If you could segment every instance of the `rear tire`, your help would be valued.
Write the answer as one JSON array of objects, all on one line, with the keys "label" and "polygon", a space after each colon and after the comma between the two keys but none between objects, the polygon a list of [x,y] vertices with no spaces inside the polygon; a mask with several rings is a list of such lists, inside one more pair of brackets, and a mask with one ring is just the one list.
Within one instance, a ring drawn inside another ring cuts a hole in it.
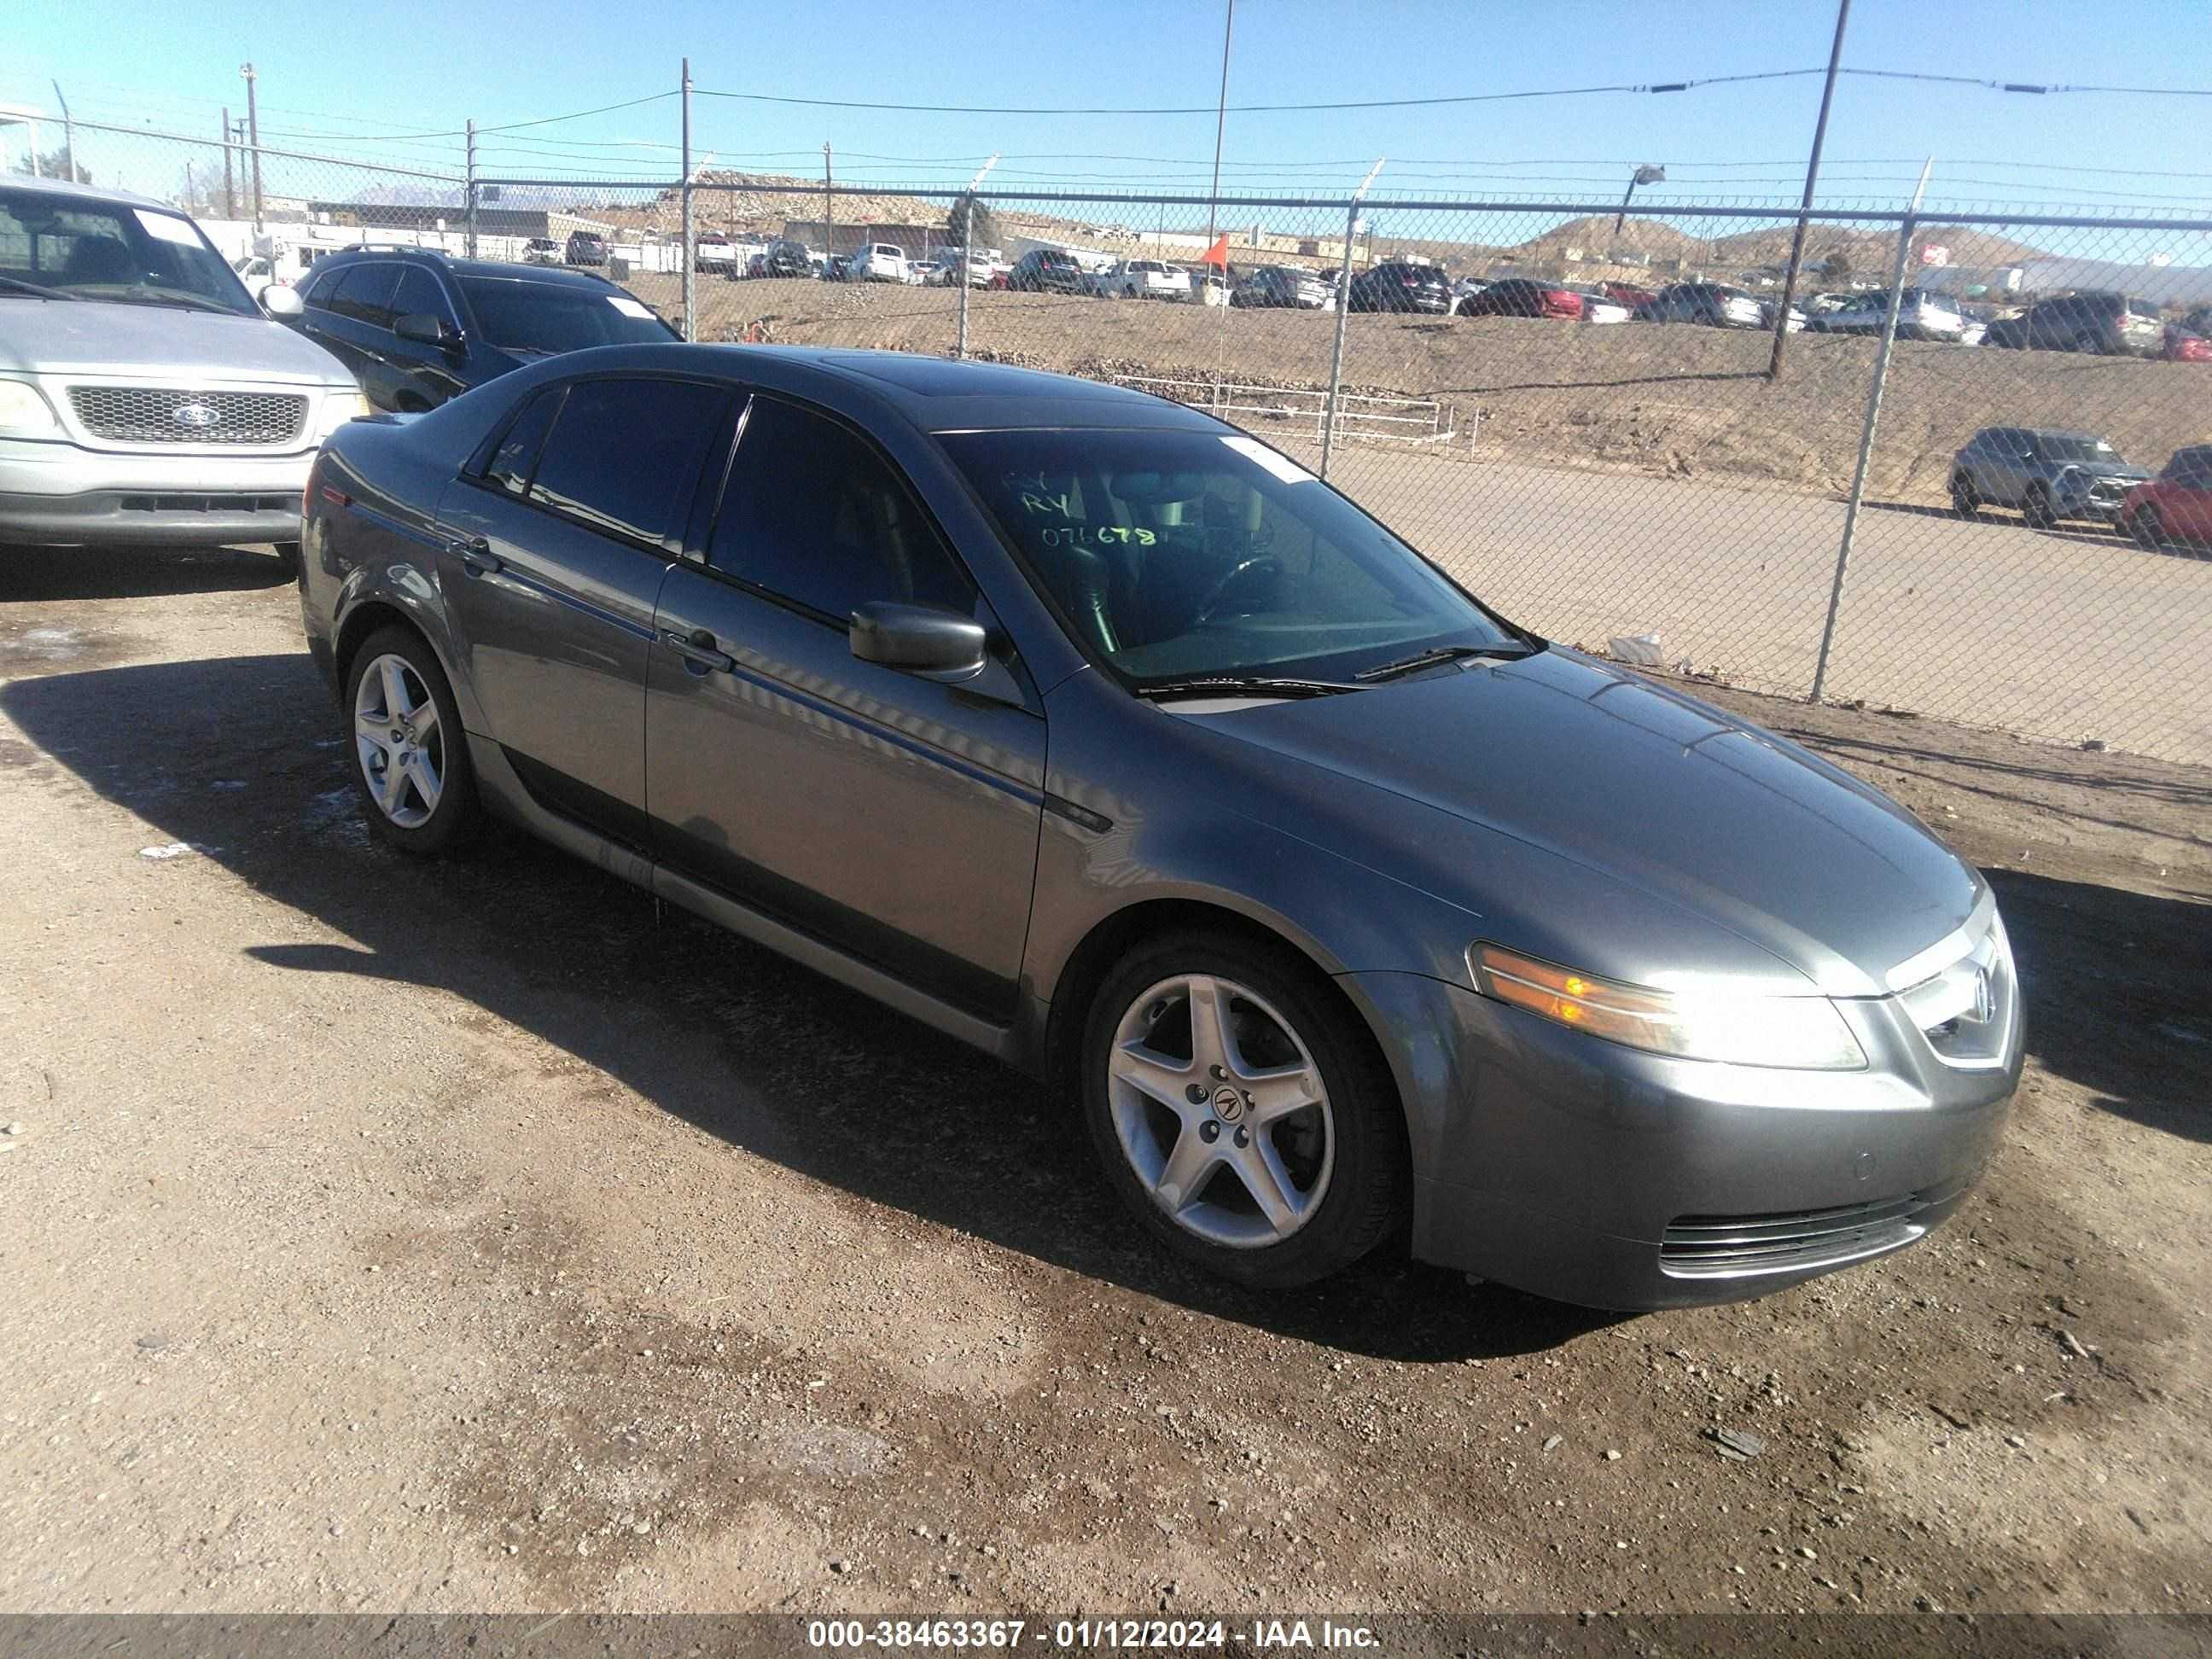
[{"label": "rear tire", "polygon": [[353,781],[374,832],[388,845],[416,857],[435,856],[465,845],[477,832],[482,816],[467,740],[449,681],[429,645],[411,629],[394,626],[380,629],[362,643],[348,665],[342,714]]},{"label": "rear tire", "polygon": [[2023,498],[2021,510],[2024,520],[2029,526],[2041,530],[2051,529],[2057,522],[2057,514],[2046,488],[2039,483],[2031,485]]},{"label": "rear tire", "polygon": [[1322,981],[1289,951],[1224,931],[1190,930],[1138,945],[1109,975],[1089,1008],[1081,1053],[1084,1114],[1109,1184],[1146,1230],[1181,1256],[1215,1274],[1253,1287],[1286,1288],[1310,1284],[1339,1272],[1379,1245],[1407,1213],[1411,1181],[1403,1111],[1390,1075],[1364,1030]]}]

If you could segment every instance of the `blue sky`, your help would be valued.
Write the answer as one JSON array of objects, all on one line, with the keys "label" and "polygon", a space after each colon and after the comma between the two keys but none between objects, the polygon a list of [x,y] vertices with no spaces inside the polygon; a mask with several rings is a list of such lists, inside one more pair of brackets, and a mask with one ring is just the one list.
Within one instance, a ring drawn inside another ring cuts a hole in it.
[{"label": "blue sky", "polygon": [[[1212,159],[1223,11],[1219,0],[988,1],[829,0],[779,7],[678,0],[646,8],[486,0],[477,4],[277,7],[262,0],[78,5],[29,0],[0,23],[0,100],[52,106],[57,78],[79,117],[213,133],[222,103],[242,113],[241,60],[257,64],[267,141],[445,169],[458,161],[456,140],[390,136],[507,124],[644,96],[673,88],[684,52],[702,89],[928,104],[1205,106],[1198,115],[1015,117],[815,108],[701,97],[695,105],[695,146],[727,166],[810,173],[826,138],[839,152],[841,179],[956,183],[994,149],[1001,188],[1056,179],[1095,188],[1203,188]],[[1659,161],[1683,194],[1794,198],[1819,100],[1818,76],[1667,94],[1625,94],[1415,109],[1230,115],[1224,185],[1344,191],[1378,155],[1393,158],[1381,186],[1439,194],[1615,195],[1633,162]],[[1619,82],[1642,83],[1817,67],[1825,62],[1834,14],[1826,4],[1563,3],[1546,8],[1443,0],[1240,0],[1229,88],[1232,105],[1442,96]],[[2007,94],[1981,88],[1850,78],[1839,86],[1823,198],[1893,204],[1909,192],[1919,156],[1935,155],[1936,196],[1950,201],[2063,201],[2118,211],[2184,212],[2212,206],[2212,99]],[[1853,66],[2032,82],[2212,87],[2212,41],[2203,0],[2136,0],[2124,12],[2081,2],[1856,0],[1844,59]],[[574,121],[484,137],[486,169],[558,175],[672,173],[672,146],[678,117],[673,98]]]}]

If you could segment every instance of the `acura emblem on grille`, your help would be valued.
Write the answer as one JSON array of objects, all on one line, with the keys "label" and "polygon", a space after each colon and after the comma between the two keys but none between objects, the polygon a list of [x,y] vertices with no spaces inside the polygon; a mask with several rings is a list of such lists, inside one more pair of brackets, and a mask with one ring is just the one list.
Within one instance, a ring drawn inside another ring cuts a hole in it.
[{"label": "acura emblem on grille", "polygon": [[206,402],[195,401],[179,405],[171,411],[171,418],[179,425],[192,428],[204,428],[218,422],[222,418],[220,410]]}]

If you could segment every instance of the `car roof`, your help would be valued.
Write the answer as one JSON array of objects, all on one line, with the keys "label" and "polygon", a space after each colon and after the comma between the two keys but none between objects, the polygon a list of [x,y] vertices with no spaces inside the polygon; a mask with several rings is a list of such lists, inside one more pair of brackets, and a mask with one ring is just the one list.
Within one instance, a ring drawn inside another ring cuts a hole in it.
[{"label": "car roof", "polygon": [[416,259],[437,265],[458,276],[507,279],[603,292],[615,284],[597,272],[518,262],[458,258],[434,249],[398,246],[383,246],[368,245],[349,246],[326,255],[317,262],[319,265],[377,259]]},{"label": "car roof", "polygon": [[155,209],[171,215],[182,215],[184,210],[167,202],[137,193],[85,183],[9,173],[0,181],[0,185],[9,190],[23,190],[36,193],[94,200],[105,203]]}]

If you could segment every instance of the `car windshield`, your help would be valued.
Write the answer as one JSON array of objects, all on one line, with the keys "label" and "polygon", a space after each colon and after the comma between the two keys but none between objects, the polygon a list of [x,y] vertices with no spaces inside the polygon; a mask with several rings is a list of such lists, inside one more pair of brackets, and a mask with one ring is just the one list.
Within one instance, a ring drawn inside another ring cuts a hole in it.
[{"label": "car windshield", "polygon": [[959,434],[941,441],[1082,641],[1135,686],[1210,677],[1315,678],[1339,681],[1433,647],[1514,646],[1521,639],[1344,497],[1276,452],[1243,434],[1208,431],[1015,430]]},{"label": "car windshield", "polygon": [[552,283],[488,277],[463,277],[459,283],[486,343],[501,349],[552,354],[617,343],[665,343],[674,337],[673,331],[643,304],[622,291]]},{"label": "car windshield", "polygon": [[2044,435],[2033,440],[2035,452],[2043,459],[2062,462],[2097,462],[2118,465],[2121,458],[2110,444],[2104,440],[2080,435]]},{"label": "car windshield", "polygon": [[216,310],[249,316],[258,314],[235,273],[188,218],[173,212],[42,191],[0,189],[0,276],[89,300]]}]

